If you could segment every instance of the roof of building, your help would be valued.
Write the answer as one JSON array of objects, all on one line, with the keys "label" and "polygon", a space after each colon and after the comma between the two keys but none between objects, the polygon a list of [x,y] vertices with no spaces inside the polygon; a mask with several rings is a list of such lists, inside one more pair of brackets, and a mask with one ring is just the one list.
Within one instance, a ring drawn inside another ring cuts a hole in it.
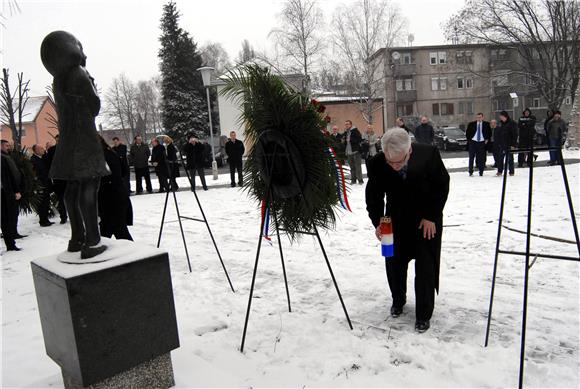
[{"label": "roof of building", "polygon": [[384,47],[379,49],[373,54],[369,60],[372,60],[386,51],[392,52],[395,51],[411,51],[424,50],[447,49],[459,49],[478,48],[492,46],[494,46],[488,43],[476,43],[472,44],[445,44],[437,45],[415,46],[404,46],[384,48]]},{"label": "roof of building", "polygon": [[[22,123],[30,123],[35,121],[38,115],[42,109],[45,103],[50,100],[49,96],[35,96],[29,98],[25,104],[22,116]],[[8,116],[7,118],[3,111],[0,115],[0,120],[2,124],[8,125]],[[14,108],[18,107],[19,100],[15,99],[13,102],[13,106]],[[16,110],[15,115],[15,120],[18,121],[18,113]]]}]

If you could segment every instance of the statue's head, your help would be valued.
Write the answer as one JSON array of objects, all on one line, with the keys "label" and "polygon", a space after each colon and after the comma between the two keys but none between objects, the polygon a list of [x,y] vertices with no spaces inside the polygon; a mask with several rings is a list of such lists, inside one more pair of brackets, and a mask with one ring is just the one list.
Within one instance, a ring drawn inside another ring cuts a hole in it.
[{"label": "statue's head", "polygon": [[63,31],[54,31],[47,35],[44,39],[41,45],[41,59],[43,64],[50,74],[56,77],[65,73],[72,67],[81,66],[85,66],[86,60],[81,43],[70,33]]}]

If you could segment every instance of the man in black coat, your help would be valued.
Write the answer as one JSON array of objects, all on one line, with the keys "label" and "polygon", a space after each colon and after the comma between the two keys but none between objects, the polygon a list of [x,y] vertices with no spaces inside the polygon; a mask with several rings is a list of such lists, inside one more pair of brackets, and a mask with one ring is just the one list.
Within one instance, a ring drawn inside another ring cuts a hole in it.
[{"label": "man in black coat", "polygon": [[203,189],[208,190],[205,179],[204,164],[205,155],[204,146],[192,133],[188,137],[188,143],[184,147],[183,151],[186,157],[187,164],[187,168],[190,172],[191,182],[191,191],[195,191],[195,178],[196,172],[200,177]]},{"label": "man in black coat", "polygon": [[162,146],[157,138],[153,138],[151,142],[152,146],[151,158],[151,162],[155,169],[155,171],[159,181],[159,187],[158,194],[170,190],[169,186],[168,177],[168,168],[167,164],[166,151],[163,145]]},{"label": "man in black coat", "polygon": [[435,301],[435,291],[439,291],[439,277],[441,240],[443,224],[443,211],[449,191],[449,176],[436,147],[417,143],[411,144],[411,139],[404,129],[396,128],[388,131],[381,140],[383,151],[370,160],[366,193],[367,210],[372,223],[376,230],[376,237],[381,240],[380,219],[384,216],[391,216],[394,241],[394,257],[385,259],[388,282],[392,295],[391,315],[396,318],[402,313],[406,300],[407,270],[409,261],[415,258],[416,331],[420,333],[429,329]]},{"label": "man in black coat", "polygon": [[489,122],[483,120],[484,118],[483,112],[476,115],[476,121],[470,122],[467,127],[466,136],[468,142],[469,160],[468,165],[469,175],[473,176],[473,165],[475,160],[480,176],[482,176],[485,168],[486,154],[486,146],[491,138],[491,130]]},{"label": "man in black coat", "polygon": [[421,116],[421,124],[415,128],[415,137],[417,142],[420,143],[432,145],[434,140],[434,131],[433,127],[429,123],[429,119],[425,116]]},{"label": "man in black coat", "polygon": [[52,190],[51,185],[51,181],[49,177],[49,169],[46,162],[45,151],[41,145],[35,144],[32,148],[33,154],[30,159],[34,169],[35,177],[41,187],[40,198],[40,202],[38,207],[39,223],[41,227],[47,227],[55,224],[49,220],[50,200],[50,194]]},{"label": "man in black coat", "polygon": [[121,170],[121,174],[123,182],[126,187],[128,192],[131,193],[130,182],[130,171],[128,159],[128,149],[126,145],[121,142],[119,138],[115,136],[112,138],[113,144],[112,150],[116,153],[119,159]]},{"label": "man in black coat", "polygon": [[230,137],[226,143],[225,149],[228,157],[228,161],[230,168],[231,183],[231,187],[235,187],[235,173],[237,169],[238,175],[238,185],[243,186],[242,159],[245,152],[244,143],[236,139],[236,134],[235,130],[230,132]]},{"label": "man in black coat", "polygon": [[146,189],[148,193],[152,193],[152,188],[149,169],[149,158],[151,154],[148,146],[142,140],[142,136],[138,135],[134,137],[134,142],[130,149],[130,158],[135,170],[136,188],[136,193],[140,195],[143,191],[142,182],[143,177],[145,179]]},{"label": "man in black coat", "polygon": [[498,155],[497,168],[498,170],[496,174],[498,176],[502,175],[507,156],[508,162],[509,175],[514,175],[515,171],[514,166],[514,160],[513,153],[509,153],[508,150],[516,148],[518,137],[518,131],[517,124],[511,119],[506,111],[502,111],[500,114],[500,121],[499,125],[495,130],[494,141]]},{"label": "man in black coat", "polygon": [[[530,148],[534,140],[535,134],[535,129],[536,119],[529,108],[526,108],[519,119],[518,124],[518,144],[519,148]],[[530,153],[526,152],[520,152],[518,155],[518,167],[523,167],[524,163],[526,163],[528,167],[533,161],[530,160]]]},{"label": "man in black coat", "polygon": [[17,222],[18,206],[17,202],[21,197],[21,175],[16,165],[9,155],[9,150],[10,146],[8,141],[1,139],[1,161],[0,165],[1,177],[1,209],[0,218],[2,235],[8,251],[18,251],[21,249],[16,246],[15,241],[17,237]]},{"label": "man in black coat", "polygon": [[345,126],[345,130],[343,134],[342,141],[344,145],[344,150],[348,161],[349,169],[350,167],[351,183],[354,185],[358,181],[361,186],[364,183],[362,175],[362,169],[361,148],[362,136],[359,130],[355,127],[353,127],[351,120],[346,120],[344,126]]}]

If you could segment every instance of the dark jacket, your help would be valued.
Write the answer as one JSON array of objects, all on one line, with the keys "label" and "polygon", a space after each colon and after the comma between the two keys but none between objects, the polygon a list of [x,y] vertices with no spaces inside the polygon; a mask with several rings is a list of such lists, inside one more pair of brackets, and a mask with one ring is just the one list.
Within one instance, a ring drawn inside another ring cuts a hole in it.
[{"label": "dark jacket", "polygon": [[[477,121],[473,121],[468,124],[466,131],[466,137],[468,142],[471,142],[477,131]],[[484,140],[490,140],[492,134],[491,130],[490,123],[486,121],[482,121],[482,133]]]},{"label": "dark jacket", "polygon": [[532,143],[535,136],[535,128],[536,120],[535,116],[531,115],[531,112],[529,109],[526,109],[530,114],[528,117],[523,116],[519,118],[518,125],[518,138],[520,147],[529,147]]},{"label": "dark jacket", "polygon": [[547,134],[549,138],[554,139],[562,139],[563,135],[566,131],[566,124],[564,120],[560,118],[561,119],[557,120],[553,119],[548,122],[547,129]]},{"label": "dark jacket", "polygon": [[9,155],[2,152],[1,155],[1,163],[0,167],[1,173],[1,188],[2,190],[10,201],[16,201],[14,197],[15,193],[22,193],[22,181],[20,173],[16,165]]},{"label": "dark jacket", "polygon": [[359,130],[355,127],[351,127],[350,131],[347,130],[343,135],[342,140],[344,144],[344,148],[346,151],[348,136],[349,138],[349,131],[350,133],[350,139],[351,149],[353,153],[356,152],[360,152],[361,148],[362,136]]},{"label": "dark jacket", "polygon": [[112,147],[112,149],[117,155],[118,156],[121,168],[121,174],[123,177],[127,177],[130,173],[127,152],[127,146],[123,144],[120,144],[117,146]]},{"label": "dark jacket", "polygon": [[78,66],[73,68],[65,74],[54,79],[53,88],[59,123],[59,146],[56,150],[50,170],[50,177],[65,180],[78,180],[87,178],[100,177],[109,174],[105,162],[100,141],[95,124],[95,118],[98,114],[100,109],[100,101],[95,88],[94,81],[84,67]]},{"label": "dark jacket", "polygon": [[144,168],[148,167],[148,163],[151,153],[147,144],[141,143],[140,145],[134,144],[131,146],[130,153],[130,157],[131,161],[135,168]]},{"label": "dark jacket", "polygon": [[506,150],[512,147],[517,147],[518,133],[517,124],[509,118],[505,123],[500,121],[499,120],[498,125],[495,130],[494,141],[496,147],[501,150]]},{"label": "dark jacket", "polygon": [[45,188],[49,186],[50,182],[49,173],[49,169],[47,165],[47,161],[46,158],[33,154],[30,159],[33,166],[34,171],[36,178],[40,183]]},{"label": "dark jacket", "polygon": [[117,153],[111,149],[104,150],[105,159],[110,169],[111,174],[101,178],[98,196],[99,196],[98,203],[100,221],[101,225],[106,225],[108,231],[115,231],[117,226],[129,225],[133,225],[133,215],[132,206],[127,188],[123,180],[121,163]]},{"label": "dark jacket", "polygon": [[167,166],[167,160],[166,151],[164,146],[160,144],[154,146],[151,153],[151,163],[154,164],[156,163],[156,171],[162,167],[163,166]]},{"label": "dark jacket", "polygon": [[414,136],[415,136],[417,142],[420,143],[432,145],[433,144],[434,136],[434,131],[433,127],[429,124],[427,123],[425,124],[421,123],[420,125],[415,128],[415,132]]},{"label": "dark jacket", "polygon": [[205,153],[204,149],[204,145],[197,141],[195,144],[188,143],[184,146],[183,150],[186,157],[187,167],[190,170],[198,168],[203,168],[204,166]]},{"label": "dark jacket", "polygon": [[[406,258],[415,258],[417,247],[421,245],[431,252],[434,262],[434,282],[438,290],[439,269],[443,216],[443,210],[448,197],[449,185],[449,176],[436,147],[428,145],[413,143],[410,157],[407,167],[407,175],[405,179],[387,164],[383,152],[370,159],[368,166],[368,181],[366,189],[366,198],[367,210],[372,223],[376,228],[379,224],[382,216],[387,215],[391,217],[393,225],[394,244],[395,256]],[[435,223],[437,232],[434,239],[428,240],[422,237],[422,230],[417,229],[422,218]]]},{"label": "dark jacket", "polygon": [[231,138],[226,142],[225,149],[226,153],[228,157],[228,161],[231,165],[232,163],[237,164],[242,163],[242,158],[245,152],[245,148],[243,142],[237,139],[232,143]]},{"label": "dark jacket", "polygon": [[169,166],[169,170],[172,175],[172,177],[179,177],[180,173],[179,172],[179,163],[177,155],[177,149],[173,143],[169,143],[166,148],[167,158],[167,162]]}]

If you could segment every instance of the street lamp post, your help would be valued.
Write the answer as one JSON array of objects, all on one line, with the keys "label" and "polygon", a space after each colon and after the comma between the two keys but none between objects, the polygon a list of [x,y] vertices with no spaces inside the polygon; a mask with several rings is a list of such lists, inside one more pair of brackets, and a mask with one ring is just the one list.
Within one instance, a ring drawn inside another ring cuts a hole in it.
[{"label": "street lamp post", "polygon": [[211,110],[210,95],[209,89],[211,84],[211,74],[214,69],[213,67],[202,67],[197,69],[197,70],[201,72],[203,83],[206,89],[207,102],[208,110],[209,123],[210,137],[211,148],[212,162],[212,167],[213,179],[216,180],[218,179],[218,174],[217,163],[215,157],[214,147],[213,130]]}]

